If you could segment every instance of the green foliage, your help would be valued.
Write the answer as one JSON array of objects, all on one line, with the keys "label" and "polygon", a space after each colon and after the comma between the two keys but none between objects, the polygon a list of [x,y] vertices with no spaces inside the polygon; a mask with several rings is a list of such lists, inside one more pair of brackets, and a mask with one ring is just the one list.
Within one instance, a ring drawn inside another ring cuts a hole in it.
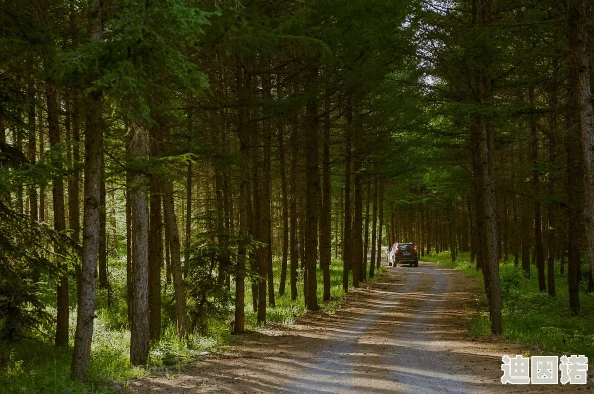
[{"label": "green foliage", "polygon": [[[203,332],[191,333],[187,339],[180,341],[177,336],[174,317],[165,320],[161,341],[152,345],[148,365],[144,367],[133,367],[129,359],[130,333],[127,328],[125,274],[125,260],[112,261],[110,274],[111,292],[111,306],[107,305],[108,295],[106,290],[99,289],[89,379],[87,383],[74,382],[69,379],[71,356],[70,348],[57,349],[51,343],[26,340],[18,342],[0,342],[0,387],[11,387],[14,393],[42,392],[47,393],[106,393],[117,392],[126,386],[128,379],[144,376],[150,373],[165,373],[178,370],[197,356],[206,352],[216,351],[219,346],[240,341],[242,337],[231,335],[228,319],[218,315],[209,315],[201,321]],[[276,308],[267,308],[267,322],[278,324],[293,324],[296,318],[307,312],[301,292],[303,285],[302,279],[298,282],[299,298],[293,302],[288,294],[276,298]],[[332,313],[346,300],[342,287],[342,261],[334,260],[330,266],[331,280],[331,300],[322,306],[322,312]],[[246,328],[253,329],[257,327],[256,316],[251,310],[251,295],[246,285]],[[208,265],[208,247],[204,246],[203,254],[197,251],[193,262]],[[279,282],[280,272],[280,259],[274,259],[275,284]],[[232,310],[229,306],[213,296],[212,290],[206,295],[220,303],[219,308],[227,306],[226,317]],[[171,286],[164,283],[166,293],[172,292]],[[321,299],[323,289],[319,286],[317,296]],[[320,282],[322,272],[317,270]],[[196,268],[191,268],[188,275]]]},{"label": "green foliage", "polygon": [[54,278],[62,273],[62,263],[76,264],[78,246],[69,238],[33,221],[27,216],[17,214],[0,201],[0,339],[15,339],[43,334],[52,319],[41,299],[41,292],[45,284],[41,281]]},{"label": "green foliage", "polygon": [[[66,393],[88,393],[92,392],[91,386],[78,382],[72,381],[69,376],[71,357],[71,349],[59,349],[49,343],[32,342],[27,340],[19,342],[0,342],[0,385],[2,392],[11,393],[53,393],[57,394]],[[106,393],[110,390],[99,390],[95,392]]]},{"label": "green foliage", "polygon": [[[509,339],[519,341],[525,346],[529,345],[544,352],[556,354],[583,354],[590,358],[594,357],[594,336],[592,332],[594,318],[590,313],[573,314],[569,309],[568,285],[566,276],[560,276],[558,265],[555,270],[556,296],[552,297],[539,291],[537,274],[533,272],[530,279],[524,278],[522,269],[511,264],[502,264],[500,268],[500,276],[503,323],[503,336]],[[467,252],[460,254],[457,263],[451,263],[448,251],[437,255],[425,256],[426,261],[433,261],[462,271],[482,281],[482,274],[469,264]],[[481,310],[473,318],[470,325],[470,332],[473,337],[483,337],[489,334],[489,321],[488,314]],[[580,291],[580,303],[583,311],[591,311],[594,307],[594,296],[586,291],[586,287],[583,282]],[[531,267],[534,272],[536,267]]]},{"label": "green foliage", "polygon": [[145,3],[128,0],[116,0],[109,5],[117,10],[117,18],[108,18],[101,40],[91,40],[73,50],[62,53],[54,70],[65,83],[84,83],[87,91],[102,91],[125,108],[123,118],[133,121],[142,121],[149,125],[154,119],[154,112],[162,111],[159,105],[175,99],[180,90],[194,95],[208,87],[207,78],[188,57],[188,50],[196,47],[203,35],[203,27],[209,23],[208,18],[218,13],[207,13],[183,0],[170,0]]},{"label": "green foliage", "polygon": [[[200,228],[207,229],[196,234],[189,251],[189,259],[184,265],[188,285],[186,290],[190,300],[188,307],[188,312],[190,316],[190,331],[204,334],[211,323],[218,321],[227,321],[233,312],[233,303],[230,287],[230,276],[236,273],[237,265],[235,260],[237,255],[237,246],[241,240],[236,236],[232,236],[221,226],[216,226],[223,221],[215,211],[209,211],[198,218],[201,223]],[[249,239],[243,241],[249,243]]]},{"label": "green foliage", "polygon": [[425,255],[422,259],[425,261],[435,262],[453,269],[460,270],[466,274],[482,280],[482,274],[480,270],[476,270],[474,265],[471,264],[469,258],[469,253],[460,253],[457,258],[456,262],[452,262],[450,252],[446,251],[438,254],[434,253],[429,255]]},{"label": "green foliage", "polygon": [[[303,295],[303,277],[302,272],[299,273],[297,286],[298,290],[298,296],[296,300],[292,302],[288,284],[289,279],[287,276],[287,292],[282,296],[276,295],[276,308],[267,308],[267,323],[286,324],[293,324],[296,318],[308,312],[307,311]],[[331,314],[343,304],[346,298],[342,285],[342,275],[343,269],[342,261],[337,259],[333,259],[330,268],[330,291],[331,299],[324,303],[320,303],[320,308],[321,312]],[[257,327],[257,314],[252,310],[251,305],[252,294],[250,286],[246,286],[246,322],[249,327]],[[275,284],[279,283],[280,279],[281,265],[280,259],[275,259],[273,264]],[[318,301],[323,299],[323,286],[318,285],[317,290]],[[322,284],[322,271],[317,267],[317,275],[318,283]],[[379,273],[376,273],[375,279],[385,269],[382,265]]]},{"label": "green foliage", "polygon": [[[592,330],[594,319],[588,312],[575,315],[569,310],[569,302],[567,276],[561,277],[557,269],[555,280],[557,296],[553,297],[538,291],[538,280],[535,272],[531,275],[531,279],[524,279],[520,270],[512,266],[501,266],[501,278],[510,284],[506,289],[502,289],[504,324],[504,335],[530,345],[537,345],[546,350],[556,353],[584,354],[589,357],[594,357],[594,337]],[[586,292],[585,284],[581,284],[580,303],[583,311],[590,311],[594,306],[594,298],[591,294]]]}]

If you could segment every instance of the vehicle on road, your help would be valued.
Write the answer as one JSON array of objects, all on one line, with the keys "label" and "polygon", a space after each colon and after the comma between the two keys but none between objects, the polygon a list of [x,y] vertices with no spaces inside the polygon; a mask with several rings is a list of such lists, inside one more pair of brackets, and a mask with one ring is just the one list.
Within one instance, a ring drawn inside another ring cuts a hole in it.
[{"label": "vehicle on road", "polygon": [[410,242],[404,243],[398,243],[394,255],[394,261],[393,265],[396,266],[397,264],[401,265],[406,264],[417,267],[418,265],[418,256],[417,247],[414,243]]}]

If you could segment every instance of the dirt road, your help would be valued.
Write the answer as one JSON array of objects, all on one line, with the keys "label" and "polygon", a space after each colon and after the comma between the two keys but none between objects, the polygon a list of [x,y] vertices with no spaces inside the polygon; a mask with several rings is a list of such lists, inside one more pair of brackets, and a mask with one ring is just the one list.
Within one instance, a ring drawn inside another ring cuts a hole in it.
[{"label": "dirt road", "polygon": [[472,313],[469,308],[477,288],[475,283],[461,273],[430,263],[421,262],[419,267],[390,267],[380,280],[353,292],[344,307],[334,315],[312,314],[300,319],[294,326],[262,330],[225,354],[206,357],[173,378],[154,377],[132,382],[129,393],[195,393],[200,392],[259,393],[463,393],[520,392],[584,392],[592,387],[578,386],[502,386],[500,365],[502,354],[516,355],[521,351],[499,338],[479,342],[471,340],[467,335],[468,323]]}]

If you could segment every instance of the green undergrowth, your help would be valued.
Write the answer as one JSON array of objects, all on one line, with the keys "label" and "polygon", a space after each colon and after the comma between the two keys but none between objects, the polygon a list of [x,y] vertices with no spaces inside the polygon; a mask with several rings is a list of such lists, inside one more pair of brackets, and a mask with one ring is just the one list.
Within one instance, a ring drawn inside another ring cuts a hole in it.
[{"label": "green undergrowth", "polygon": [[[532,265],[530,279],[524,277],[522,269],[511,264],[500,264],[500,277],[503,325],[503,336],[508,339],[518,341],[525,347],[530,347],[527,353],[568,354],[580,354],[594,359],[594,295],[588,293],[584,281],[580,288],[580,313],[576,315],[569,310],[569,301],[567,277],[560,275],[560,265],[555,263],[555,280],[556,296],[550,296],[539,291],[536,267]],[[436,262],[448,267],[459,270],[471,276],[482,284],[482,273],[470,265],[468,252],[460,254],[456,262],[452,264],[449,252],[425,256],[424,260]],[[477,311],[470,324],[469,331],[472,337],[485,337],[490,335],[490,326],[487,301],[485,295],[481,294],[477,296]],[[582,270],[586,279],[588,266],[584,265]]]},{"label": "green undergrowth", "polygon": [[[289,273],[287,273],[287,280],[285,292],[283,296],[278,296],[278,278],[280,278],[280,262],[275,262],[274,268],[275,284],[277,290],[275,301],[275,308],[267,307],[267,321],[270,323],[278,323],[288,325],[293,324],[296,318],[307,312],[303,295],[303,282],[302,273],[299,272],[297,288],[298,296],[296,300],[292,302],[290,291]],[[318,267],[317,274],[317,295],[320,312],[327,313],[332,313],[342,305],[346,296],[342,286],[342,282],[343,266],[341,261],[337,260],[333,260],[330,266],[330,300],[322,303],[323,293],[323,281],[322,272]],[[246,326],[251,327],[257,327],[257,315],[251,307],[252,294],[251,293],[251,286],[246,286],[246,305]],[[384,267],[380,267],[380,275],[385,269]]]},{"label": "green undergrowth", "polygon": [[[242,337],[231,335],[230,320],[209,320],[205,333],[191,335],[187,340],[181,341],[176,336],[175,325],[170,318],[172,307],[170,303],[172,288],[163,280],[164,291],[162,341],[152,345],[148,363],[143,367],[132,366],[129,359],[130,333],[127,328],[126,275],[125,261],[113,264],[110,271],[111,290],[99,289],[96,304],[97,308],[88,383],[73,382],[69,377],[75,325],[76,309],[71,310],[70,337],[70,347],[58,349],[52,345],[52,332],[40,333],[37,337],[14,342],[0,342],[0,393],[107,393],[120,392],[126,388],[130,379],[141,377],[153,373],[174,374],[199,355],[214,351],[223,346],[241,342]],[[298,277],[298,300],[291,301],[289,276],[287,272],[286,293],[282,296],[278,295],[281,262],[275,259],[274,266],[276,297],[276,308],[267,308],[267,323],[290,325],[299,316],[307,312],[304,306],[302,274]],[[331,301],[322,302],[322,273],[318,270],[318,299],[322,313],[333,313],[345,301],[345,294],[342,288],[342,262],[336,260],[331,263]],[[250,282],[246,280],[246,330],[253,331],[257,329],[256,315],[252,310]],[[70,305],[76,305],[73,298]]]}]

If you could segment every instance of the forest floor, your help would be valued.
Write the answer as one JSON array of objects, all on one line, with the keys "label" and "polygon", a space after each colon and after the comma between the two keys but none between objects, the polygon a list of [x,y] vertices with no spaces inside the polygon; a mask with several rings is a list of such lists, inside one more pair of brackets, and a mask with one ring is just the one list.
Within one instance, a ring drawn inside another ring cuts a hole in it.
[{"label": "forest floor", "polygon": [[468,332],[469,322],[476,310],[476,297],[480,290],[476,281],[460,272],[432,263],[421,262],[418,267],[391,267],[377,280],[350,293],[344,306],[333,314],[311,313],[299,318],[294,325],[268,327],[246,335],[241,344],[226,347],[216,354],[205,355],[180,372],[130,381],[127,393],[260,393],[295,392],[318,393],[395,393],[456,393],[585,392],[594,389],[592,381],[585,385],[500,385],[502,355],[522,354],[525,349],[500,337],[477,340],[470,337]]}]

